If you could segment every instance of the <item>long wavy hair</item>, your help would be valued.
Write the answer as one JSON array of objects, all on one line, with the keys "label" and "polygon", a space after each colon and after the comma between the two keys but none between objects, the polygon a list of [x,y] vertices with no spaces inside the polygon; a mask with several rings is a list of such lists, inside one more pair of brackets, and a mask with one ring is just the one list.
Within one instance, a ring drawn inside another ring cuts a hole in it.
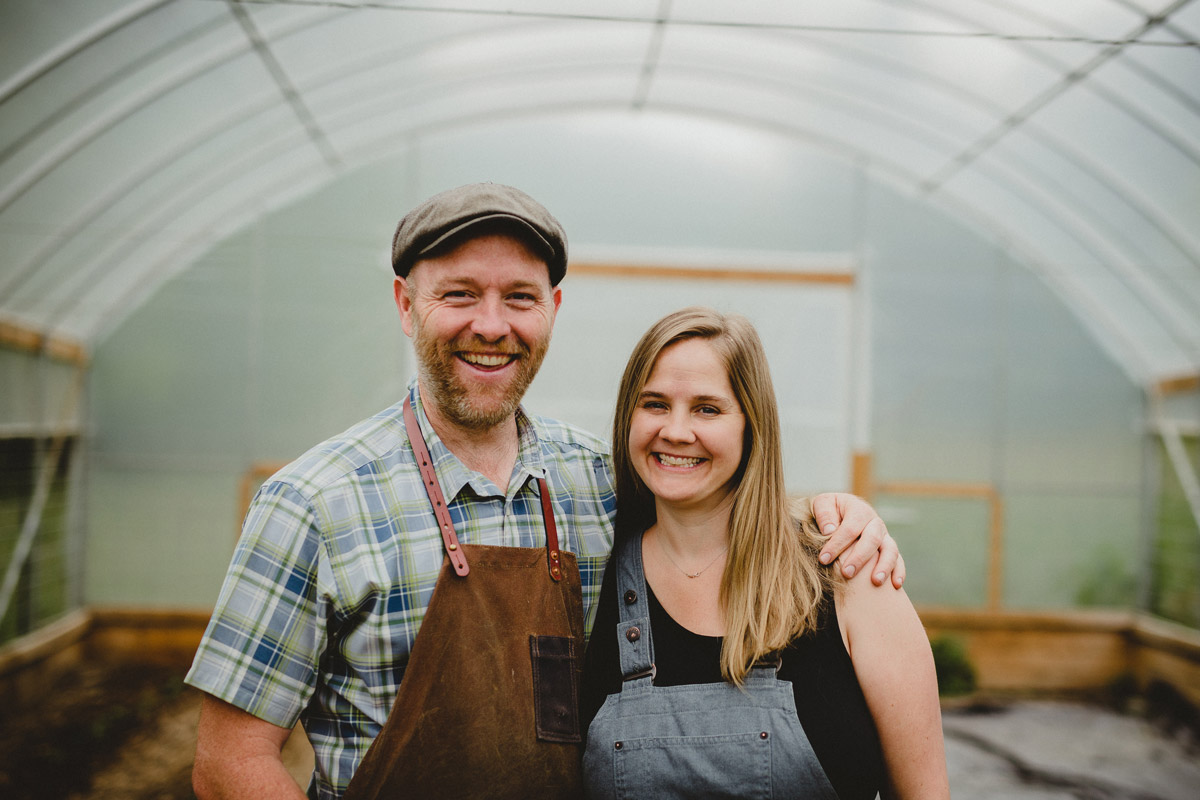
[{"label": "long wavy hair", "polygon": [[638,536],[656,522],[655,498],[633,468],[628,438],[638,399],[664,349],[682,340],[696,338],[708,341],[724,364],[730,384],[746,420],[740,465],[732,480],[735,485],[728,534],[729,549],[719,591],[726,629],[721,654],[722,676],[739,686],[754,664],[815,627],[821,604],[836,582],[833,571],[820,565],[816,557],[822,544],[807,499],[789,499],[785,488],[778,407],[765,353],[755,328],[746,318],[701,307],[688,307],[660,319],[643,336],[634,349],[621,380],[614,418],[612,441],[617,501],[616,536]]}]

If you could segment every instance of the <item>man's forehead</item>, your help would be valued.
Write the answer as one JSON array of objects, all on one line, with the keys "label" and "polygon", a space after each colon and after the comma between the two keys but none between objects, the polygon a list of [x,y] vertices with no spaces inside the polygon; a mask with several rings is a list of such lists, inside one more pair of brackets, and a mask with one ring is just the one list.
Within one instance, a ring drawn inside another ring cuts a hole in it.
[{"label": "man's forehead", "polygon": [[[444,286],[448,285],[518,287],[550,289],[548,273],[541,276],[482,274],[467,269],[441,268],[435,266],[423,271],[422,276],[415,280],[420,286]],[[410,280],[420,272],[415,266],[410,275]]]},{"label": "man's forehead", "polygon": [[[483,286],[489,285],[551,288],[549,269],[546,262],[528,250],[519,240],[506,237],[493,237],[504,241],[470,241],[443,256],[416,261],[408,277],[419,284],[440,285],[453,283]],[[520,248],[523,257],[511,258],[503,257],[506,248],[516,255],[518,251],[514,247]]]}]

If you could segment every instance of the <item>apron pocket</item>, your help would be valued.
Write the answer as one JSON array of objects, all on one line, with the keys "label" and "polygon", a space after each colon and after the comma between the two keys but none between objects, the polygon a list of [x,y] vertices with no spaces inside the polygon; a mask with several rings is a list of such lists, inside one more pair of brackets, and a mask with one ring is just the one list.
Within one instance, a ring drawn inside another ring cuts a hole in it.
[{"label": "apron pocket", "polygon": [[577,671],[578,654],[574,639],[570,637],[530,635],[530,650],[532,666],[536,733],[540,741],[577,743],[582,741],[578,718]]}]

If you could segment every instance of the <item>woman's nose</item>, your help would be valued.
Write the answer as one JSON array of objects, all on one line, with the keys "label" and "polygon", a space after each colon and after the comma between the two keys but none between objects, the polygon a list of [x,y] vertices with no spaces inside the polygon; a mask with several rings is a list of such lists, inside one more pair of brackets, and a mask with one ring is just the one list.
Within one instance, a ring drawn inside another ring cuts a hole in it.
[{"label": "woman's nose", "polygon": [[673,410],[664,421],[660,434],[666,441],[686,443],[694,441],[695,437],[689,416],[686,412]]}]

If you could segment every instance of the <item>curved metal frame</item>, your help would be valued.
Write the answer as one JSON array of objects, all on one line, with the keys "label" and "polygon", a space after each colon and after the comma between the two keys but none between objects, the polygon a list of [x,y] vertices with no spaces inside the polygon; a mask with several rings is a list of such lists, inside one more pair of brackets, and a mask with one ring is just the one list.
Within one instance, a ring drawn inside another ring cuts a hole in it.
[{"label": "curved metal frame", "polygon": [[[1155,27],[1187,41],[1187,33],[1170,22],[1170,16],[1191,0],[1177,0],[1076,67],[1050,58],[1032,45],[1039,37],[1007,37],[1012,45],[1062,76],[1015,111],[949,79],[844,42],[830,43],[803,26],[751,26],[673,19],[666,1],[656,15],[638,19],[529,13],[521,22],[555,28],[569,22],[603,21],[653,27],[640,63],[605,61],[562,69],[581,76],[612,74],[638,78],[626,103],[591,99],[514,105],[484,115],[474,110],[392,126],[350,153],[337,153],[337,133],[395,114],[397,98],[432,86],[405,86],[367,100],[348,90],[318,116],[312,112],[303,95],[351,86],[363,73],[421,57],[449,43],[486,43],[512,30],[507,25],[440,37],[415,50],[380,52],[335,63],[296,87],[271,51],[271,45],[357,10],[345,5],[328,6],[326,14],[275,24],[269,34],[255,24],[250,3],[231,0],[227,22],[212,21],[180,34],[172,43],[195,41],[225,25],[240,26],[242,35],[221,49],[173,66],[171,72],[93,119],[33,159],[0,190],[0,214],[91,143],[173,91],[252,51],[259,54],[278,90],[269,101],[226,111],[209,126],[126,172],[107,191],[62,220],[59,231],[0,280],[0,293],[9,303],[33,285],[34,278],[76,236],[99,223],[115,207],[138,194],[140,184],[218,135],[252,123],[282,106],[293,109],[296,128],[278,133],[280,145],[218,169],[183,174],[171,188],[145,198],[137,222],[101,249],[56,292],[47,322],[51,330],[91,299],[87,290],[119,263],[138,264],[123,281],[132,288],[97,318],[92,337],[137,306],[135,300],[179,268],[161,258],[136,258],[161,227],[238,177],[245,183],[249,198],[238,210],[267,208],[297,193],[293,174],[302,168],[311,187],[347,168],[385,155],[432,133],[494,119],[623,108],[704,117],[774,132],[840,156],[915,193],[937,193],[1003,240],[1021,241],[1020,231],[1009,230],[995,213],[952,191],[946,181],[963,169],[974,170],[1046,217],[1154,314],[1183,353],[1200,364],[1200,342],[1195,323],[1200,295],[1181,284],[1175,275],[1137,260],[1135,245],[1113,230],[1100,210],[1032,165],[1014,162],[1006,153],[979,158],[1017,128],[1118,198],[1128,212],[1152,228],[1191,265],[1200,268],[1200,243],[1181,222],[1163,214],[1129,182],[1091,157],[1086,150],[1037,125],[1036,112],[1080,83],[1193,163],[1200,164],[1200,140],[1186,139],[1089,76]],[[911,141],[929,143],[940,137],[916,109],[881,104],[777,76],[664,59],[663,39],[674,24],[773,31],[791,43],[800,38],[834,57],[918,82],[992,116],[997,124],[961,148],[947,135],[939,148],[948,152],[942,168],[927,176],[827,132],[709,105],[653,98],[653,82],[665,74],[728,82],[735,90],[749,88],[845,111],[907,132]],[[0,104],[115,32],[169,6],[164,0],[142,0],[98,22],[0,86]],[[83,96],[69,99],[0,151],[0,162],[13,162],[83,103]],[[1021,246],[1026,262],[1084,308],[1087,294],[1038,254],[1036,242]],[[225,209],[191,223],[200,233],[167,250],[174,259],[212,239],[213,231],[238,228]],[[121,66],[92,87],[112,87],[169,57],[173,48],[164,44]],[[1130,68],[1196,114],[1200,103],[1165,75],[1132,60]],[[1131,348],[1122,358],[1144,360],[1135,336],[1109,311],[1098,319],[1109,336]],[[508,90],[542,74],[520,67],[490,71],[485,81]],[[980,27],[963,8],[922,3],[923,10],[958,26]],[[443,92],[481,87],[478,74],[465,74],[436,85]],[[311,175],[313,147],[325,165],[321,179]],[[403,14],[411,8],[359,5]],[[1042,18],[1047,28],[1066,28]]]}]

